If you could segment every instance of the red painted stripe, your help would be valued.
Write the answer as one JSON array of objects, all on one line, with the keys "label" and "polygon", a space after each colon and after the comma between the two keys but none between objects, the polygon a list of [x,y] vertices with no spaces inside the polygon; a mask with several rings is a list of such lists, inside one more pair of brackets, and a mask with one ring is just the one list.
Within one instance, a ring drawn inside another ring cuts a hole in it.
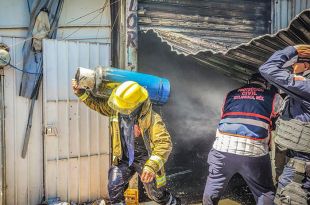
[{"label": "red painted stripe", "polygon": [[267,117],[256,113],[240,112],[231,112],[223,114],[222,118],[224,118],[226,116],[238,115],[239,116],[247,116],[256,117],[266,120],[270,123],[271,123],[271,122],[270,118]]}]

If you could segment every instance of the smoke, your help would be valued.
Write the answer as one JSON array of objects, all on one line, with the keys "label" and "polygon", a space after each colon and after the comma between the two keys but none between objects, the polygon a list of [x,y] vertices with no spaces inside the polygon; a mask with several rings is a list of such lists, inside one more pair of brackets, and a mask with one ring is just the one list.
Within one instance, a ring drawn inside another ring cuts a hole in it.
[{"label": "smoke", "polygon": [[167,175],[190,169],[193,173],[172,179],[172,190],[177,190],[180,185],[190,183],[191,185],[186,187],[189,190],[184,190],[184,185],[181,189],[184,194],[201,199],[201,195],[204,187],[206,178],[208,174],[207,160],[207,156],[212,146],[215,136],[216,129],[220,118],[221,108],[224,99],[227,92],[241,85],[221,74],[209,69],[204,65],[200,65],[190,57],[187,57],[170,52],[170,48],[165,44],[160,42],[159,38],[154,33],[140,33],[139,38],[139,72],[153,74],[170,79],[171,87],[171,95],[167,104],[160,108],[154,108],[157,112],[161,113],[167,127],[172,137],[174,148],[167,165]]},{"label": "smoke", "polygon": [[139,71],[142,72],[158,75],[169,79],[171,84],[171,94],[168,103],[161,108],[166,125],[171,133],[176,143],[180,140],[188,144],[182,148],[190,150],[195,143],[187,143],[202,139],[210,143],[214,140],[214,136],[218,122],[220,117],[221,107],[226,94],[230,90],[239,86],[239,84],[229,79],[221,74],[208,69],[207,67],[200,65],[190,57],[186,57],[182,55],[177,55],[170,51],[169,47],[161,42],[155,35],[149,33],[140,35],[139,67]]}]

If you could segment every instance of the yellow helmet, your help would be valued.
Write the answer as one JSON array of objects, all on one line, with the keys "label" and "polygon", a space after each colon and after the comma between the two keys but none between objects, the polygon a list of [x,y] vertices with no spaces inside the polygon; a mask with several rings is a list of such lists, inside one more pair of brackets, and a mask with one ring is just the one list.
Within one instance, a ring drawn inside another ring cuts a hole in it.
[{"label": "yellow helmet", "polygon": [[138,83],[131,81],[128,81],[124,82],[116,88],[113,91],[111,95],[108,100],[108,105],[113,109],[123,114],[127,114],[128,115],[134,111],[136,109],[144,102],[148,99],[148,93],[146,89],[138,84]]}]

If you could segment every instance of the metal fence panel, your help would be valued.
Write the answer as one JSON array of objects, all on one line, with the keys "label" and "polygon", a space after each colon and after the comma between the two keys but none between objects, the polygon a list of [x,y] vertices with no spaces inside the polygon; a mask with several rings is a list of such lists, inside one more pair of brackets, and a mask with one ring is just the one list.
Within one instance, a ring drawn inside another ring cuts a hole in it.
[{"label": "metal fence panel", "polygon": [[[3,204],[13,205],[38,204],[42,198],[43,192],[43,173],[42,169],[43,165],[42,126],[42,92],[40,92],[38,99],[35,104],[32,124],[31,134],[27,156],[24,160],[21,156],[22,147],[24,138],[24,134],[27,122],[30,103],[28,99],[18,96],[21,77],[21,72],[15,70],[9,66],[4,67],[4,77],[5,129],[5,144],[6,148],[5,152],[6,156],[6,192],[5,196],[6,200]],[[11,64],[21,69],[23,64],[22,51],[23,44],[25,40],[24,38],[5,37],[0,37],[0,42],[4,43],[10,47]]]},{"label": "metal fence panel", "polygon": [[288,27],[289,22],[296,16],[304,10],[308,8],[310,8],[310,0],[272,0],[272,9],[273,7],[272,16],[272,27],[273,33],[275,33],[281,29]]},{"label": "metal fence panel", "polygon": [[45,160],[45,189],[47,197],[61,197],[62,200],[68,201],[83,202],[93,200],[102,197],[107,197],[107,174],[110,162],[109,153],[109,147],[108,118],[102,116],[86,107],[73,93],[71,86],[71,81],[78,66],[89,68],[93,68],[98,65],[106,66],[110,66],[110,44],[95,44],[79,42],[50,40],[44,40],[43,48],[44,50],[44,124],[46,129],[50,128],[53,134],[45,134],[44,140]]}]

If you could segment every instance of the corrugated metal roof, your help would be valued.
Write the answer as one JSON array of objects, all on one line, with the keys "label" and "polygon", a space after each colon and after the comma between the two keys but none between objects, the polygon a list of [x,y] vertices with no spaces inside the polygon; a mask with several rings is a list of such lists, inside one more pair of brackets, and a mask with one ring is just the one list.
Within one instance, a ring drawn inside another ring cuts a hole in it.
[{"label": "corrugated metal roof", "polygon": [[195,54],[202,51],[208,50],[216,52],[225,52],[229,49],[241,44],[249,41],[253,38],[266,33],[270,33],[271,4],[271,0],[262,0],[258,1],[248,0],[233,0],[233,4],[231,0],[190,0],[139,0],[138,8],[139,22],[139,27],[140,31],[144,31],[153,30],[161,39],[169,44],[172,50],[186,55]]},{"label": "corrugated metal roof", "polygon": [[[273,35],[267,35],[259,36],[271,32],[258,26],[257,32],[253,32],[254,26],[244,19],[241,21],[228,21],[228,17],[217,23],[227,25],[227,21],[232,23],[231,25],[240,23],[240,25],[234,29],[221,30],[219,25],[208,25],[212,18],[201,16],[205,9],[211,9],[210,12],[219,13],[211,6],[207,5],[214,1],[203,1],[207,3],[196,4],[192,1],[189,5],[197,6],[191,10],[198,10],[197,16],[191,14],[191,18],[185,14],[185,9],[189,9],[188,1],[176,1],[177,7],[183,6],[182,14],[176,14],[167,2],[146,0],[141,2],[139,7],[140,13],[140,18],[139,22],[140,30],[145,31],[151,30],[157,34],[162,40],[170,45],[171,49],[179,54],[183,54],[191,57],[206,65],[209,68],[218,70],[225,74],[239,81],[246,81],[251,74],[257,72],[258,67],[262,64],[276,51],[290,45],[303,44],[310,44],[310,9],[305,10],[295,18],[293,19],[288,28],[281,30]],[[266,16],[270,15],[263,12],[265,10],[269,10],[261,2],[251,1],[242,1],[243,7],[239,6],[239,10],[244,8],[251,9],[246,5],[251,2],[251,6],[257,11],[257,16],[258,22],[264,22],[259,14],[260,10]],[[202,34],[206,29],[209,34],[213,27],[217,29],[214,35],[214,41],[209,41],[207,33]],[[194,21],[199,21],[199,25],[207,25],[201,27],[197,26],[192,29],[187,30]],[[248,31],[247,35],[243,32],[247,25],[252,25],[252,34]],[[176,18],[177,20],[173,26],[171,23],[171,18]],[[218,6],[223,12],[223,8],[219,5],[225,1],[219,1]],[[234,5],[229,5],[230,11],[234,11]],[[150,8],[159,7],[154,11]],[[247,18],[247,12],[242,13]],[[183,23],[177,24],[178,20]],[[178,11],[178,7],[174,10]],[[161,10],[165,10],[164,14]]]},{"label": "corrugated metal roof", "polygon": [[273,35],[266,35],[255,38],[246,44],[242,44],[235,48],[231,49],[224,53],[219,53],[213,54],[209,51],[205,52],[201,52],[196,55],[190,55],[199,61],[208,65],[208,67],[219,70],[232,77],[240,81],[246,80],[252,74],[257,71],[258,67],[262,64],[276,51],[285,48],[286,46],[300,44],[310,44],[310,9],[305,10],[295,18],[291,22],[288,28],[281,30]]}]

